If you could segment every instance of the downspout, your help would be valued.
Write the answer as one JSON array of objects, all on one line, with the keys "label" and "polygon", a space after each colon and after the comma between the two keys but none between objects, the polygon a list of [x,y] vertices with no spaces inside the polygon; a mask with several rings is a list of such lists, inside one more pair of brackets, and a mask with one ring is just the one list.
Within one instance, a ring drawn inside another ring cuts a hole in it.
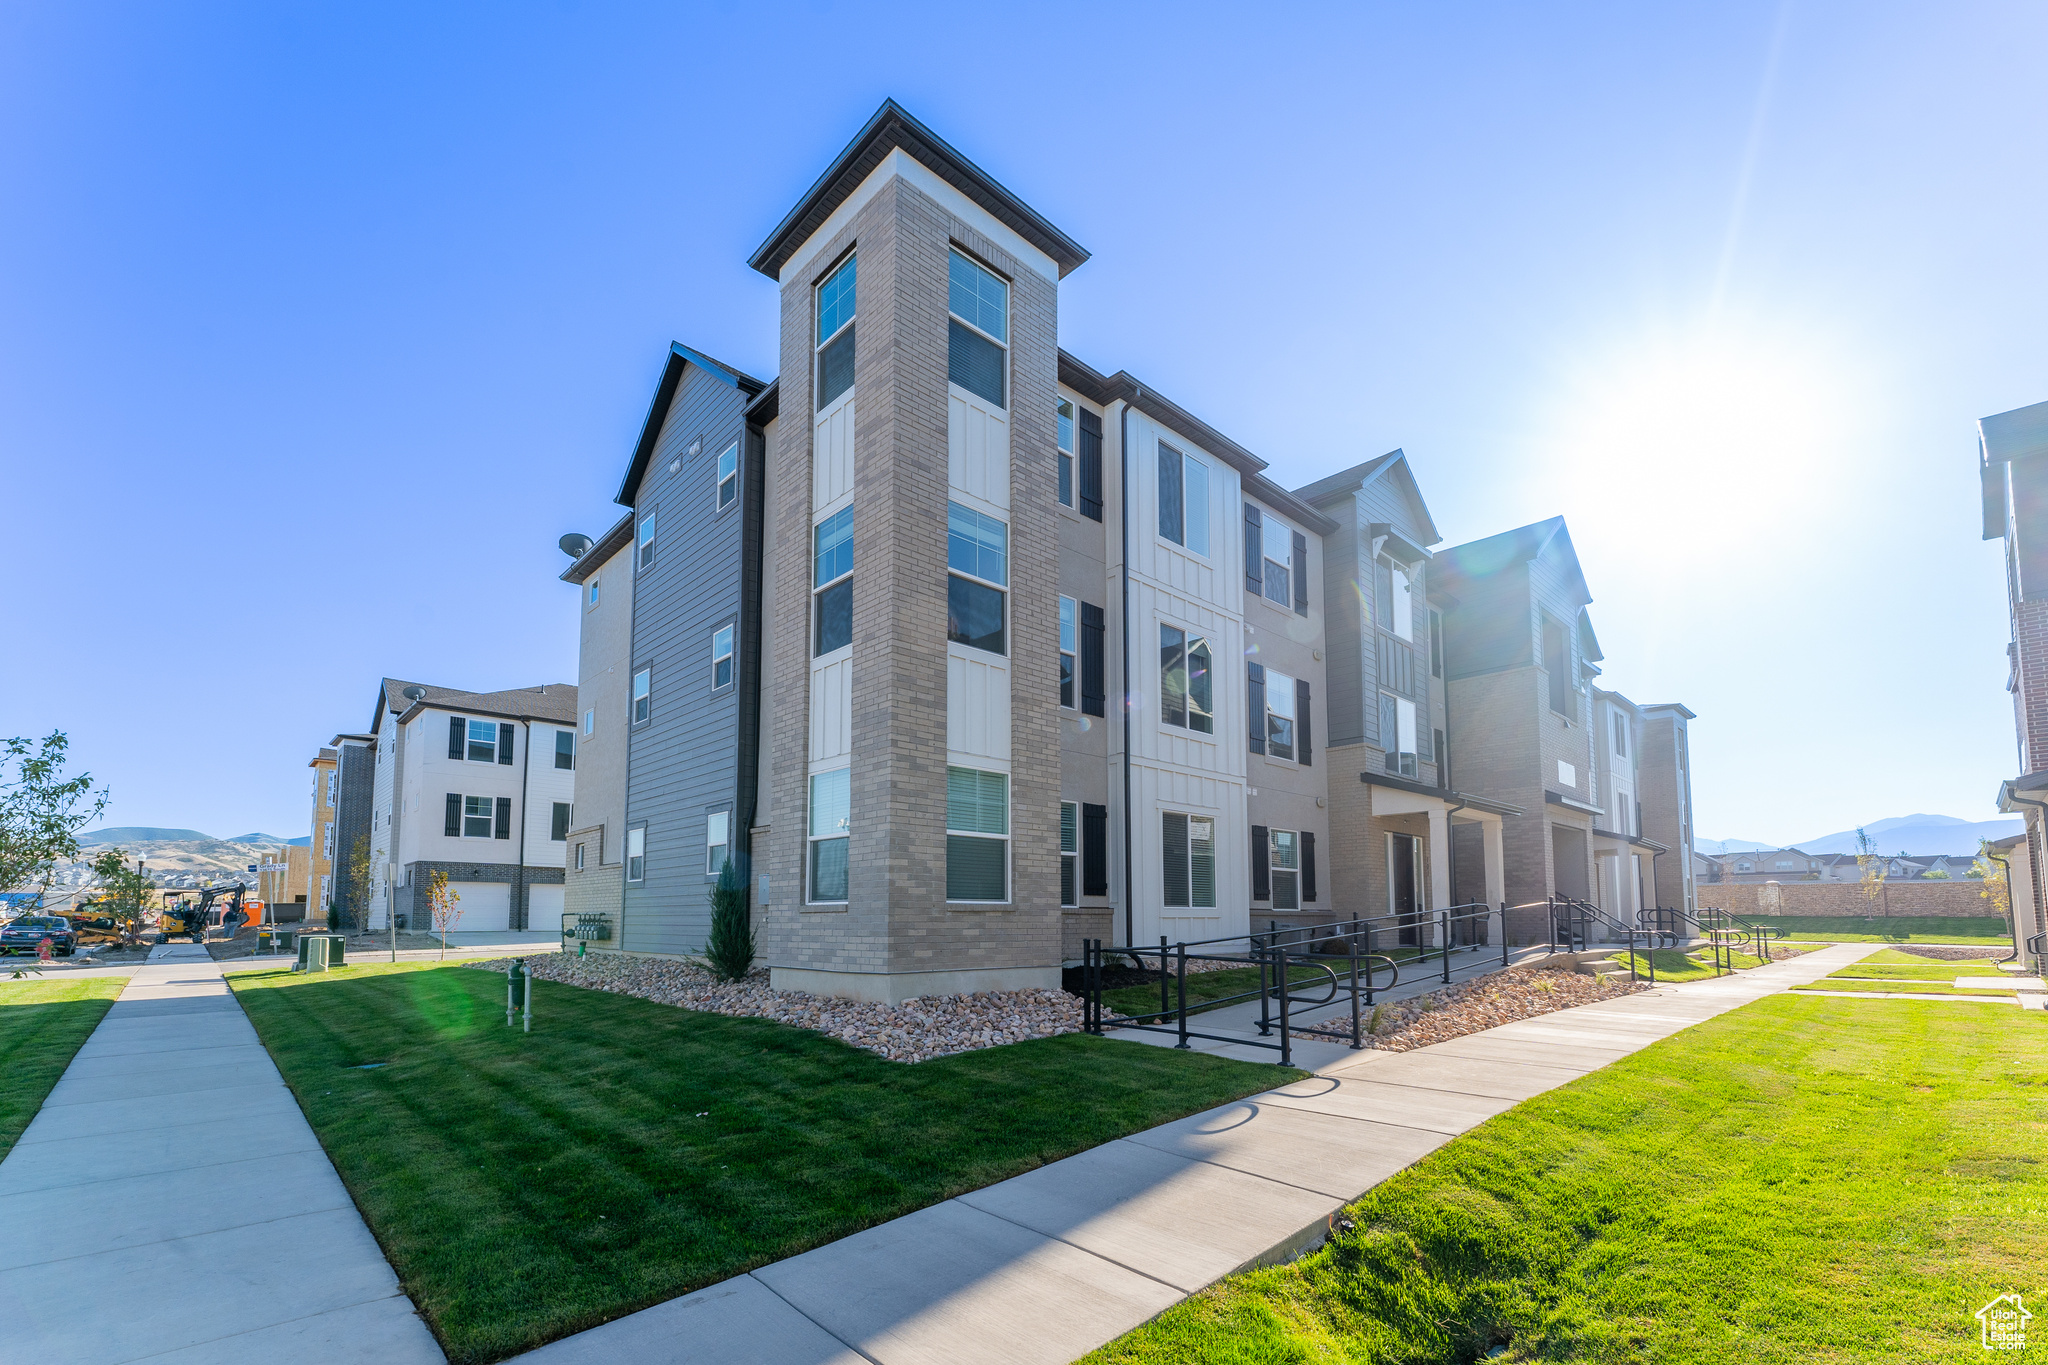
[{"label": "downspout", "polygon": [[[1445,721],[1443,751],[1438,754],[1440,787],[1457,795],[1449,756],[1453,742],[1453,731],[1450,697],[1451,668],[1449,658],[1447,629],[1439,626],[1436,632],[1437,661],[1441,667],[1444,687],[1443,702]],[[1458,805],[1446,811],[1447,860],[1454,904],[1457,900],[1456,843],[1449,815],[1466,808],[1467,802],[1461,797]]]},{"label": "downspout", "polygon": [[[2037,926],[2042,923],[2041,904],[2041,867],[2036,852],[2036,842],[2033,832],[2029,829],[2027,840],[2029,851],[2032,892]],[[2043,818],[2044,824],[2048,824],[2048,803],[2022,796],[2013,791],[2007,795],[2011,801],[2031,806],[2044,813]]]},{"label": "downspout", "polygon": [[1991,853],[1987,848],[1982,856],[1991,861],[1999,863],[2004,874],[2007,891],[2008,908],[2014,940],[2014,956],[2000,961],[2024,961],[2023,941],[2018,931],[2016,910],[2011,903],[2011,878],[2009,861],[2005,857]]},{"label": "downspout", "polygon": [[531,765],[530,720],[522,719],[524,758],[521,770],[520,826],[518,850],[519,865],[515,877],[518,928],[523,931],[529,928],[527,910],[525,849],[527,826],[528,787]]},{"label": "downspout", "polygon": [[1123,895],[1125,915],[1125,944],[1134,945],[1132,780],[1131,775],[1132,741],[1130,642],[1130,619],[1129,470],[1128,451],[1130,398],[1125,398],[1120,415],[1119,466],[1122,571],[1120,575],[1121,615],[1123,754]]}]

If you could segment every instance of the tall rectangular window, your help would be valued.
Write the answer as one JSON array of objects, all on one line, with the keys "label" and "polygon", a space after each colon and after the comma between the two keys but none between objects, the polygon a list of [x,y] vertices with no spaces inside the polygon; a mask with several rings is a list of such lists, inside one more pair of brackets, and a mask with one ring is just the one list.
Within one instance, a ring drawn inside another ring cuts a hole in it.
[{"label": "tall rectangular window", "polygon": [[734,626],[728,623],[715,631],[712,643],[712,690],[716,691],[731,685],[734,679]]},{"label": "tall rectangular window", "polygon": [[1435,610],[1429,612],[1431,676],[1439,679],[1443,677],[1442,627],[1441,614]]},{"label": "tall rectangular window", "polygon": [[949,503],[948,546],[948,640],[998,654],[1006,653],[1007,526],[1003,522],[956,503]]},{"label": "tall rectangular window", "polygon": [[1300,906],[1300,870],[1299,837],[1296,832],[1275,829],[1269,831],[1269,853],[1271,901],[1273,910],[1298,910]]},{"label": "tall rectangular window", "polygon": [[640,570],[649,569],[655,562],[657,525],[655,514],[651,512],[642,518],[639,527],[637,563]]},{"label": "tall rectangular window", "polygon": [[574,857],[574,867],[576,871],[581,872],[585,870],[585,856],[586,844],[579,843],[575,846]]},{"label": "tall rectangular window", "polygon": [[643,667],[633,674],[631,690],[631,709],[632,723],[637,724],[647,721],[651,714],[651,667]]},{"label": "tall rectangular window", "polygon": [[1294,679],[1268,667],[1266,674],[1265,697],[1266,719],[1266,749],[1270,756],[1292,761],[1296,758],[1296,703],[1297,691]]},{"label": "tall rectangular window", "polygon": [[1161,718],[1163,723],[1205,734],[1214,734],[1213,652],[1206,638],[1163,623],[1160,629],[1161,684]]},{"label": "tall rectangular window", "polygon": [[594,608],[599,604],[600,596],[600,578],[594,574],[587,582],[587,607]]},{"label": "tall rectangular window", "polygon": [[821,656],[850,644],[852,616],[853,510],[850,504],[818,524],[814,530],[814,655]]},{"label": "tall rectangular window", "polygon": [[555,746],[554,767],[562,770],[573,770],[575,766],[575,736],[573,731],[557,730],[555,734]]},{"label": "tall rectangular window", "polygon": [[480,838],[491,838],[493,833],[494,803],[490,796],[463,796],[463,837]]},{"label": "tall rectangular window", "polygon": [[1203,462],[1162,443],[1158,446],[1159,498],[1159,533],[1161,537],[1205,557],[1210,554],[1210,536],[1208,498],[1208,468]]},{"label": "tall rectangular window", "polygon": [[497,757],[498,726],[496,722],[472,719],[467,721],[467,756],[468,761],[495,762]]},{"label": "tall rectangular window", "polygon": [[1413,617],[1411,579],[1408,569],[1397,562],[1392,568],[1391,577],[1393,591],[1391,604],[1393,632],[1399,639],[1410,642],[1413,638]]},{"label": "tall rectangular window", "polygon": [[949,378],[952,383],[998,407],[1005,407],[1008,285],[998,276],[954,250],[949,255]]},{"label": "tall rectangular window", "polygon": [[1062,802],[1060,806],[1060,904],[1064,907],[1078,906],[1079,884],[1079,804],[1075,802]]},{"label": "tall rectangular window", "polygon": [[1617,757],[1627,757],[1627,727],[1626,720],[1623,714],[1618,711],[1613,714],[1614,752]]},{"label": "tall rectangular window", "polygon": [[1076,434],[1075,408],[1070,400],[1060,399],[1057,403],[1058,500],[1061,505],[1074,507]]},{"label": "tall rectangular window", "polygon": [[1078,649],[1078,609],[1074,599],[1061,595],[1058,599],[1059,615],[1059,699],[1061,708],[1075,707],[1076,665]]},{"label": "tall rectangular window", "polygon": [[810,778],[809,839],[809,900],[813,903],[845,903],[848,898],[848,849],[850,838],[850,768],[815,774]]},{"label": "tall rectangular window", "polygon": [[588,737],[594,734],[594,708],[587,708],[584,714],[583,723],[583,735]]},{"label": "tall rectangular window", "polygon": [[1295,567],[1292,563],[1292,529],[1268,512],[1262,517],[1263,596],[1284,607],[1292,607],[1292,574]]},{"label": "tall rectangular window", "polygon": [[571,802],[552,802],[550,841],[566,841],[571,817]]},{"label": "tall rectangular window", "polygon": [[717,509],[722,510],[736,502],[738,493],[738,443],[735,442],[719,455],[716,466],[716,491]]},{"label": "tall rectangular window", "polygon": [[1571,716],[1576,708],[1572,698],[1572,683],[1570,679],[1570,656],[1569,643],[1564,626],[1556,621],[1545,618],[1542,627],[1544,654],[1544,666],[1548,674],[1549,708],[1558,714]]},{"label": "tall rectangular window", "polygon": [[1414,701],[1381,693],[1379,702],[1381,742],[1385,752],[1384,765],[1386,771],[1408,777],[1417,777],[1417,711]]},{"label": "tall rectangular window", "polygon": [[627,830],[625,878],[629,882],[639,882],[644,880],[645,866],[645,826],[640,826]]},{"label": "tall rectangular window", "polygon": [[729,855],[730,845],[729,833],[731,816],[729,811],[709,812],[707,819],[705,875],[714,876],[719,875]]},{"label": "tall rectangular window", "polygon": [[854,384],[856,260],[850,257],[816,289],[817,333],[815,342],[817,357],[817,409],[822,411]]},{"label": "tall rectangular window", "polygon": [[1008,779],[1005,774],[951,766],[947,770],[947,901],[1000,902],[1007,900],[1008,823]]},{"label": "tall rectangular window", "polygon": [[1163,905],[1168,908],[1207,909],[1216,907],[1215,848],[1215,826],[1212,818],[1162,811]]}]

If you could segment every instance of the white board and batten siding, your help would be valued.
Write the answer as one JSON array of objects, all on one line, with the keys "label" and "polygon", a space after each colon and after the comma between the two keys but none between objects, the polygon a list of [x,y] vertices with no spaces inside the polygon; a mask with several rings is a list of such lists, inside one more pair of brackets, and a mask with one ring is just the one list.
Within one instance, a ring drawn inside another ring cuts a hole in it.
[{"label": "white board and batten siding", "polygon": [[813,662],[811,673],[809,751],[812,763],[827,767],[850,756],[851,736],[851,693],[852,649],[844,648]]},{"label": "white board and batten siding", "polygon": [[949,487],[956,501],[1007,521],[1010,504],[1010,455],[1008,414],[954,384],[949,386]]},{"label": "white board and batten siding", "polygon": [[[851,736],[852,649],[848,647],[810,660],[809,771],[814,773],[844,766],[850,756]],[[813,528],[851,503],[854,489],[854,388],[848,390],[814,418],[812,510]],[[808,594],[814,570],[807,568],[804,591]],[[807,545],[803,562],[812,565],[812,547]],[[815,621],[807,629],[806,653],[810,651],[809,632],[816,630]]]},{"label": "white board and batten siding", "polygon": [[817,416],[814,423],[812,503],[815,523],[839,509],[840,504],[852,494],[854,483],[854,439],[855,405],[853,389],[849,390]]},{"label": "white board and batten siding", "polygon": [[[1140,412],[1131,411],[1128,459],[1131,494],[1129,562],[1134,716],[1132,730],[1132,938],[1135,943],[1207,939],[1245,934],[1250,929],[1249,834],[1246,799],[1248,717],[1243,618],[1242,488],[1238,473],[1228,465]],[[1161,723],[1158,643],[1160,625],[1172,625],[1210,640],[1213,660],[1213,736]],[[1165,907],[1161,814],[1172,810],[1216,820],[1216,907],[1210,908]],[[1208,554],[1200,554],[1159,535],[1159,444],[1163,442],[1206,466]]]},{"label": "white board and batten siding", "polygon": [[[1007,773],[1011,772],[1011,660],[1007,657],[949,642],[947,661],[947,743],[949,764]],[[1010,431],[1007,413],[957,385],[949,385],[949,499],[1010,524],[1011,486]],[[1016,578],[1013,564],[1008,574],[1013,586]],[[1014,631],[1014,602],[1009,612]]]}]

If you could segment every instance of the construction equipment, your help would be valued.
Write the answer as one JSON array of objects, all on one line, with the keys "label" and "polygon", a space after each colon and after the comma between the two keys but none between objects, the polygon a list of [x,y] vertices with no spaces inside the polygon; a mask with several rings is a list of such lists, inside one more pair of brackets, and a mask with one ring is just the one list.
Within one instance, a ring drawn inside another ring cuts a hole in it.
[{"label": "construction equipment", "polygon": [[204,942],[206,930],[213,921],[213,906],[217,898],[226,897],[229,903],[221,913],[221,923],[232,921],[238,926],[243,920],[243,898],[248,889],[243,882],[202,888],[197,902],[183,901],[174,906],[166,906],[158,920],[159,942],[168,942],[173,936],[188,936],[194,944]]}]

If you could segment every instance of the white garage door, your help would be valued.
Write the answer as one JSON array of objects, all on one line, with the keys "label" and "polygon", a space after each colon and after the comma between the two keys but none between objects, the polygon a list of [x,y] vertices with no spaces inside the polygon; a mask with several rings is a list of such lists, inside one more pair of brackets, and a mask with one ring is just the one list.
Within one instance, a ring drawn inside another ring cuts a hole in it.
[{"label": "white garage door", "polygon": [[528,928],[535,931],[553,931],[559,927],[564,907],[565,888],[561,885],[537,885],[529,888]]},{"label": "white garage door", "polygon": [[486,883],[450,882],[450,889],[460,894],[458,905],[461,917],[451,926],[455,932],[502,931],[509,928],[510,906],[510,884],[503,882]]}]

